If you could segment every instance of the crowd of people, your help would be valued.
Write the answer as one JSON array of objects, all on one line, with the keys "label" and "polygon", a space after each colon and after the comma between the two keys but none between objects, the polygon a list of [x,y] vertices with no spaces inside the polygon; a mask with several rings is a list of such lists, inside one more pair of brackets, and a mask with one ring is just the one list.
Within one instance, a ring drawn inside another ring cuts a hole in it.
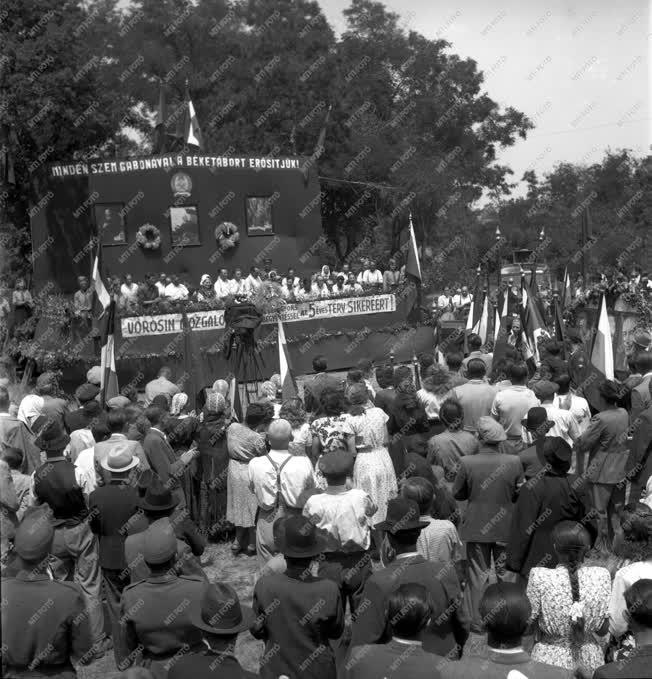
[{"label": "crowd of people", "polygon": [[[100,367],[91,368],[72,398],[60,392],[55,373],[40,374],[33,392],[13,402],[7,386],[0,386],[3,677],[76,677],[76,669],[112,652],[118,670],[157,678],[253,676],[239,665],[236,647],[237,636],[247,631],[265,643],[259,663],[262,678],[369,679],[380,677],[506,677],[512,669],[527,677],[648,677],[652,637],[652,340],[646,335],[630,359],[631,375],[621,382],[605,380],[598,387],[605,407],[595,412],[583,396],[581,363],[550,342],[534,375],[513,349],[495,361],[471,334],[468,354],[431,352],[420,355],[417,366],[374,365],[365,359],[341,378],[329,373],[326,358],[317,355],[300,397],[283,400],[278,374],[259,385],[259,398],[238,418],[228,380],[219,379],[190,399],[166,367],[139,392],[131,386],[102,405],[99,400]],[[249,608],[226,577],[210,582],[202,565],[209,542],[230,540],[231,559],[256,559],[258,573]]]}]

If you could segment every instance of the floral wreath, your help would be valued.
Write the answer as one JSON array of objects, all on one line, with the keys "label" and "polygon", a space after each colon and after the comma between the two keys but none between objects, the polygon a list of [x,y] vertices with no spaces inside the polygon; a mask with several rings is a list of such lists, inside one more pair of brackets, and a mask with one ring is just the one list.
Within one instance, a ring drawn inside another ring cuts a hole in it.
[{"label": "floral wreath", "polygon": [[234,248],[238,243],[240,239],[238,226],[231,222],[221,222],[215,229],[215,237],[219,248],[224,251]]},{"label": "floral wreath", "polygon": [[156,250],[161,246],[161,237],[160,230],[152,224],[147,223],[143,225],[137,230],[136,241],[143,249]]}]

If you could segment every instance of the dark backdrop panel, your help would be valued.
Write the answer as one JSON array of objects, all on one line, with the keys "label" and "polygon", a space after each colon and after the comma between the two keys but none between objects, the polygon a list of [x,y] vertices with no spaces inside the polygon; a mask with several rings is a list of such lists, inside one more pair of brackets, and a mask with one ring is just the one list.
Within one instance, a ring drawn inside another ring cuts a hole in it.
[{"label": "dark backdrop panel", "polygon": [[65,292],[72,292],[77,289],[77,276],[82,275],[90,276],[91,267],[91,251],[89,241],[94,232],[92,224],[92,208],[89,198],[89,177],[80,175],[63,178],[49,178],[42,183],[43,193],[31,212],[31,226],[34,280],[38,289],[50,281],[58,288]]}]

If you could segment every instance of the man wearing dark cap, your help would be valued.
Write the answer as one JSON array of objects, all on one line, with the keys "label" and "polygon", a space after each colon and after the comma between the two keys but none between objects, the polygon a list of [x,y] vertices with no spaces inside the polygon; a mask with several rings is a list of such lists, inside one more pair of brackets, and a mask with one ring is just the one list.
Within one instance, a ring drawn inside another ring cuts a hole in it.
[{"label": "man wearing dark cap", "polygon": [[137,470],[139,460],[126,451],[114,450],[102,461],[102,466],[110,475],[110,483],[94,490],[89,497],[90,519],[91,528],[99,539],[99,558],[102,575],[103,591],[107,606],[113,638],[117,638],[119,631],[118,620],[121,594],[128,581],[128,575],[125,571],[126,565],[124,546],[129,519],[134,515],[138,507],[138,495],[133,485],[132,476]]},{"label": "man wearing dark cap", "polygon": [[481,600],[480,610],[487,635],[488,652],[486,657],[465,656],[462,660],[455,662],[445,662],[438,666],[443,679],[513,679],[570,679],[571,673],[567,670],[532,660],[530,655],[523,647],[522,639],[526,632],[531,612],[531,605],[522,587],[513,583],[496,583],[488,586]]},{"label": "man wearing dark cap", "polygon": [[479,602],[491,575],[493,562],[497,578],[501,579],[504,573],[505,546],[509,539],[512,516],[518,488],[522,480],[522,467],[519,459],[515,454],[501,452],[501,446],[506,439],[505,429],[492,418],[487,416],[479,418],[477,424],[480,447],[478,453],[462,457],[453,488],[454,498],[459,501],[469,500],[459,532],[461,539],[466,542],[468,563],[468,579],[464,594],[464,607],[471,620],[472,631],[481,633],[481,623],[479,611]]},{"label": "man wearing dark cap", "polygon": [[19,570],[15,577],[2,579],[2,676],[8,679],[27,677],[58,677],[72,679],[77,676],[73,663],[86,662],[93,658],[92,641],[83,593],[77,584],[52,579],[48,571],[48,562],[54,531],[46,508],[29,508],[17,529],[14,545]]},{"label": "man wearing dark cap", "polygon": [[539,475],[545,463],[543,452],[544,439],[555,424],[548,420],[547,413],[544,407],[537,406],[532,408],[528,412],[527,417],[522,421],[523,429],[523,437],[532,443],[518,453],[519,458],[523,467],[524,477],[526,481],[535,476]]},{"label": "man wearing dark cap", "polygon": [[569,411],[558,408],[554,403],[555,395],[559,389],[558,385],[554,382],[546,380],[539,380],[533,385],[533,390],[547,414],[547,419],[553,423],[553,427],[550,429],[549,436],[558,436],[562,438],[572,447],[580,435],[579,427],[574,417]]},{"label": "man wearing dark cap", "polygon": [[170,669],[167,679],[203,679],[219,675],[220,679],[255,679],[256,675],[243,669],[235,656],[235,650],[238,634],[247,631],[254,622],[254,616],[251,608],[240,604],[237,594],[229,584],[216,583],[206,586],[201,600],[194,602],[191,612],[191,621],[200,632],[205,648],[199,652],[185,654]]},{"label": "man wearing dark cap", "polygon": [[318,536],[314,525],[303,516],[289,516],[284,521],[283,551],[287,566],[285,573],[272,573],[261,576],[254,587],[253,608],[256,619],[250,631],[254,637],[265,641],[265,650],[261,662],[260,676],[264,679],[277,679],[283,675],[305,679],[336,679],[335,657],[329,641],[340,638],[344,628],[344,614],[339,588],[333,581],[314,576],[314,561],[325,549],[324,541]]},{"label": "man wearing dark cap", "polygon": [[348,599],[351,613],[355,614],[365,583],[371,572],[371,558],[370,554],[372,518],[378,509],[369,495],[360,488],[347,488],[347,478],[353,474],[354,458],[347,450],[340,449],[321,456],[319,466],[328,484],[326,491],[309,497],[303,509],[303,515],[310,519],[326,542],[324,558],[320,565],[319,574],[336,582],[340,588],[344,605]]},{"label": "man wearing dark cap", "polygon": [[571,381],[571,386],[573,390],[578,390],[583,386],[590,372],[590,364],[586,354],[584,342],[578,330],[568,328],[566,336],[570,344],[570,352],[568,358],[568,371]]},{"label": "man wearing dark cap", "polygon": [[98,543],[87,521],[88,512],[83,488],[80,484],[84,479],[83,475],[63,453],[69,441],[69,437],[58,420],[52,420],[41,432],[35,443],[46,455],[46,462],[33,473],[32,495],[37,503],[48,504],[52,512],[54,531],[52,554],[61,560],[74,575],[74,580],[84,592],[94,644],[99,655],[110,647],[110,641],[105,637],[103,615],[101,604],[101,573],[99,565]]},{"label": "man wearing dark cap", "polygon": [[459,603],[460,587],[454,563],[439,563],[427,560],[417,552],[417,541],[421,531],[428,523],[420,520],[420,509],[415,501],[397,497],[388,502],[386,520],[374,527],[387,533],[382,557],[385,567],[373,573],[367,580],[353,625],[351,645],[386,643],[391,635],[386,614],[389,597],[401,584],[414,583],[423,585],[429,594],[432,605],[433,614],[421,637],[424,651],[443,656],[457,657],[469,634],[469,624]]},{"label": "man wearing dark cap", "polygon": [[[179,521],[185,520],[185,514],[174,515],[179,502],[157,476],[153,475],[144,495],[139,502],[149,526],[170,526],[175,533],[179,533],[176,518],[181,517]],[[126,534],[125,549],[126,568],[130,575],[130,580],[132,584],[149,577],[150,571],[144,558],[146,530],[131,535],[132,520],[125,525]],[[196,575],[205,578],[205,574],[199,562],[194,556],[188,544],[177,537],[177,571],[187,575]],[[138,515],[134,514],[131,520],[137,519]]]},{"label": "man wearing dark cap", "polygon": [[[84,405],[95,400],[100,390],[99,386],[88,383],[84,383],[77,388],[74,395],[79,403],[79,409],[64,413],[64,422],[66,430],[68,433],[88,426],[88,411],[84,411]],[[100,409],[98,404],[98,415]]]},{"label": "man wearing dark cap", "polygon": [[68,409],[68,405],[66,400],[58,396],[59,391],[57,374],[53,372],[44,372],[37,378],[35,388],[35,393],[41,396],[44,401],[42,412],[44,416],[50,419],[55,419],[63,425],[64,420],[64,416]]},{"label": "man wearing dark cap", "polygon": [[[118,669],[123,670],[132,665],[142,664],[151,669],[155,676],[164,676],[185,652],[197,652],[202,645],[201,634],[194,624],[191,615],[194,604],[202,599],[206,580],[196,575],[176,575],[177,540],[170,522],[160,521],[150,525],[143,535],[143,559],[151,574],[144,580],[125,587],[122,596],[120,623],[121,628]],[[138,652],[139,647],[143,657]]]},{"label": "man wearing dark cap", "polygon": [[506,569],[525,578],[533,567],[555,567],[559,561],[552,540],[552,531],[555,525],[563,520],[579,521],[595,536],[595,522],[587,483],[584,478],[568,473],[571,465],[572,449],[561,437],[544,437],[543,442],[543,468],[521,487],[513,515],[507,548]]}]

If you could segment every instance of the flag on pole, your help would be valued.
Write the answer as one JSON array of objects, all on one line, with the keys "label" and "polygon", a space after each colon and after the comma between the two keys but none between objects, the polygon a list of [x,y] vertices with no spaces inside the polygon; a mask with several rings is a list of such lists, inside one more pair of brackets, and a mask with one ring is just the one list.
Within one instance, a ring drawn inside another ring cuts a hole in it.
[{"label": "flag on pole", "polygon": [[582,390],[585,397],[594,409],[600,411],[605,409],[607,405],[600,393],[599,387],[606,380],[614,380],[614,357],[611,331],[604,293],[599,303],[599,312],[594,329],[589,358],[588,373],[582,386]]},{"label": "flag on pole", "polygon": [[101,272],[101,241],[98,236],[97,250],[94,262],[91,276],[94,289],[98,300],[102,306],[104,312],[108,308],[111,301],[111,299],[102,279]]},{"label": "flag on pole", "polygon": [[196,147],[203,152],[204,150],[203,140],[198,120],[192,100],[191,102],[187,81],[186,83],[186,92],[185,96],[186,100],[186,112],[184,132],[184,140],[186,145]]},{"label": "flag on pole", "polygon": [[159,81],[159,101],[157,113],[155,121],[154,137],[153,150],[155,154],[161,154],[165,153],[166,141],[165,121],[166,119],[166,107],[165,90],[162,81]]},{"label": "flag on pole", "polygon": [[325,118],[316,143],[313,153],[313,157],[319,157],[323,154],[327,129],[332,109],[332,104],[329,104]]},{"label": "flag on pole", "polygon": [[568,271],[568,267],[566,267],[564,272],[564,276],[563,287],[561,298],[561,306],[562,310],[566,309],[570,305],[571,299],[571,295],[570,276]]},{"label": "flag on pole", "polygon": [[[493,335],[494,343],[494,347],[497,342],[500,334],[502,318],[499,310],[497,306],[495,310],[494,329]],[[505,316],[506,318],[506,313]]]},{"label": "flag on pole", "polygon": [[282,390],[282,396],[283,400],[294,398],[299,394],[291,367],[291,363],[283,326],[281,319],[279,317],[278,322],[278,340],[280,373]]},{"label": "flag on pole", "polygon": [[230,381],[229,395],[232,412],[236,421],[243,422],[243,414],[239,386],[236,378],[234,375]]},{"label": "flag on pole", "polygon": [[488,294],[485,294],[480,318],[478,326],[477,334],[481,337],[483,345],[486,343],[487,339],[490,319],[489,312],[489,303]]},{"label": "flag on pole", "polygon": [[196,376],[200,374],[200,367],[198,363],[198,359],[200,351],[195,334],[191,328],[187,315],[184,311],[182,315],[183,349],[184,375],[183,386],[179,385],[188,396],[188,407],[193,410],[197,407],[196,398],[198,389]]},{"label": "flag on pole", "polygon": [[562,304],[559,299],[556,298],[554,302],[554,326],[555,338],[561,345],[561,350],[562,358],[565,358],[566,350],[565,342],[566,338],[565,327],[562,310]]},{"label": "flag on pole", "polygon": [[114,341],[115,327],[115,300],[110,300],[107,313],[102,317],[101,332],[101,369],[100,386],[101,402],[104,406],[107,401],[114,397],[119,395],[117,375],[115,364],[115,345]]},{"label": "flag on pole", "polygon": [[412,220],[412,216],[410,212],[409,221],[409,240],[406,264],[406,275],[421,283],[422,280],[417,243]]}]

